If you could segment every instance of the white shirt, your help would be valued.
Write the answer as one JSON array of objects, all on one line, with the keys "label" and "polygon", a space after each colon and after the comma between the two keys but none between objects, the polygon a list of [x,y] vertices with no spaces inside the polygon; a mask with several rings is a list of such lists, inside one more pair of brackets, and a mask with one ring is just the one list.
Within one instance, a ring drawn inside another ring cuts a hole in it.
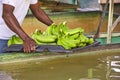
[{"label": "white shirt", "polygon": [[16,34],[8,28],[4,21],[2,17],[2,11],[3,7],[2,9],[3,5],[1,4],[8,4],[14,6],[15,8],[13,13],[16,18],[18,21],[20,25],[21,25],[26,15],[29,8],[30,4],[35,4],[39,1],[35,0],[0,0],[0,39],[9,39],[12,35]]}]

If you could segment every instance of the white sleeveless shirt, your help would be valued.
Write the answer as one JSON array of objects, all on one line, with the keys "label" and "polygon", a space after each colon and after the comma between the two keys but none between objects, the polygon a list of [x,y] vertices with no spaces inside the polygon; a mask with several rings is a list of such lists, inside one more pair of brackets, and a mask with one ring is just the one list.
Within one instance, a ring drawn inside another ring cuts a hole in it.
[{"label": "white sleeveless shirt", "polygon": [[9,39],[12,35],[16,34],[8,28],[4,21],[2,17],[2,11],[3,7],[2,9],[3,4],[8,4],[15,7],[14,12],[13,11],[14,15],[18,21],[20,25],[21,25],[26,15],[29,8],[30,4],[35,4],[39,1],[35,0],[0,0],[0,39]]}]

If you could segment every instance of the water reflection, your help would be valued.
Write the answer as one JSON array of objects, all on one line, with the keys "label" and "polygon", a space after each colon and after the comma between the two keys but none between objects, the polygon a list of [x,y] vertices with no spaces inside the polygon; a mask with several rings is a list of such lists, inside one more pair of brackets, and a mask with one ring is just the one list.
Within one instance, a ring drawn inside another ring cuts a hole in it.
[{"label": "water reflection", "polygon": [[14,78],[14,80],[119,80],[120,78],[120,56],[104,56],[96,55],[98,56],[95,56],[79,57],[80,56],[72,58],[67,57],[65,58],[52,60],[46,61],[36,61],[24,63],[18,64],[12,64],[0,65],[0,70],[9,73],[12,78]]},{"label": "water reflection", "polygon": [[119,80],[120,78],[120,56],[111,56],[107,57],[107,65],[108,63],[107,68],[107,79],[110,80]]}]

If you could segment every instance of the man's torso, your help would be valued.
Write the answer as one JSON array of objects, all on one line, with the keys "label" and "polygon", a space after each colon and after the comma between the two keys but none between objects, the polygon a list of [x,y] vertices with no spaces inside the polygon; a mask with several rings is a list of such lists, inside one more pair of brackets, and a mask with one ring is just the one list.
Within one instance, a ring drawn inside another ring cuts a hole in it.
[{"label": "man's torso", "polygon": [[20,1],[16,0],[0,0],[0,39],[9,39],[12,35],[16,34],[10,30],[5,23],[2,17],[2,12],[3,8],[2,7],[3,5],[1,4],[8,4],[15,7],[14,11],[13,12],[15,16],[19,23],[19,24],[23,24],[22,23],[26,15],[28,10],[31,3],[31,2],[32,1],[32,3],[35,3],[35,1],[38,1],[36,0],[33,1],[33,0],[18,0]]}]

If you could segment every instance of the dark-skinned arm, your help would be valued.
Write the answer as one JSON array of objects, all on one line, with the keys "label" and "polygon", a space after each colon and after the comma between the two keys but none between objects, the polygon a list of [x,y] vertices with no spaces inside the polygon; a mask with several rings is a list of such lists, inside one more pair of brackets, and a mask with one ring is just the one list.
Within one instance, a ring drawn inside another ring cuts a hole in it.
[{"label": "dark-skinned arm", "polygon": [[34,40],[29,37],[23,30],[17,20],[13,13],[14,9],[14,7],[10,5],[4,4],[3,5],[3,12],[2,16],[4,20],[8,27],[20,37],[22,38],[20,39],[22,39],[24,43],[23,42],[24,52],[25,52],[29,53],[35,51],[35,44]]},{"label": "dark-skinned arm", "polygon": [[54,22],[48,17],[48,16],[40,7],[38,3],[36,4],[32,4],[31,3],[30,8],[34,16],[40,21],[45,24],[49,26],[50,25]]}]

